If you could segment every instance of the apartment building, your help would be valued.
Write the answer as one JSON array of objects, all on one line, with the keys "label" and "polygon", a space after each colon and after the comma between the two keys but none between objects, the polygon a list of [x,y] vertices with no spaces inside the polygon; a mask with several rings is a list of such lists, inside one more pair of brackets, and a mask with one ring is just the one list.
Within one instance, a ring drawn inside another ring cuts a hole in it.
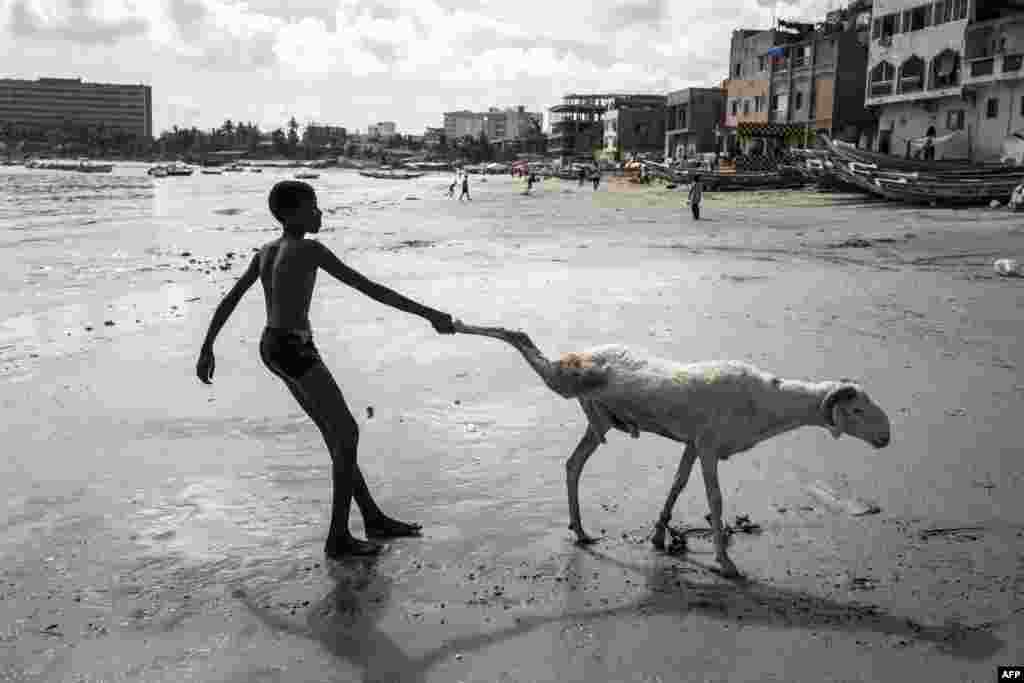
[{"label": "apartment building", "polygon": [[879,121],[878,132],[871,147],[877,151],[904,156],[910,153],[911,142],[930,133],[945,140],[936,147],[936,158],[972,158],[972,134],[976,133],[973,106],[964,95],[964,58],[965,36],[971,10],[971,0],[942,0],[924,4],[917,0],[875,0],[873,9],[866,104],[876,110]]},{"label": "apartment building", "polygon": [[338,146],[344,144],[348,136],[346,127],[314,124],[308,124],[305,128],[303,134],[303,139],[306,144],[315,147],[321,147]]},{"label": "apartment building", "polygon": [[145,138],[153,138],[151,87],[146,85],[132,85],[88,83],[79,78],[40,78],[36,80],[0,79],[0,127],[5,127],[14,135],[40,129],[95,128]]},{"label": "apartment building", "polygon": [[549,108],[551,131],[548,138],[547,151],[565,161],[575,158],[592,159],[604,149],[604,115],[613,106],[619,109],[664,105],[664,95],[603,93],[597,94],[582,94],[572,93],[563,96],[562,103]]},{"label": "apartment building", "polygon": [[722,88],[689,88],[668,93],[666,102],[664,148],[663,153],[666,158],[678,159],[718,151],[716,134],[720,126],[724,121],[726,94]]},{"label": "apartment building", "polygon": [[666,96],[652,96],[642,102],[616,101],[608,109],[603,116],[604,134],[604,155],[609,158],[621,160],[637,154],[662,154],[665,135],[665,116]]},{"label": "apartment building", "polygon": [[390,138],[397,134],[397,127],[395,122],[378,122],[369,126],[367,132],[368,137],[372,139],[385,138]]}]

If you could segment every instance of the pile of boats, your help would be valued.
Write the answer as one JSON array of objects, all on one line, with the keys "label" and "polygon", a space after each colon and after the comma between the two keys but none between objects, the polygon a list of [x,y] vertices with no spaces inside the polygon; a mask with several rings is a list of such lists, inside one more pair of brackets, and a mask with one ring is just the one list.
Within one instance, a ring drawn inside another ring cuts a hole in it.
[{"label": "pile of boats", "polygon": [[153,166],[147,170],[147,174],[154,177],[183,176],[190,176],[195,172],[193,167],[177,162],[172,163]]},{"label": "pile of boats", "polygon": [[809,183],[808,175],[795,166],[780,165],[775,171],[763,172],[736,172],[728,169],[713,171],[691,168],[684,169],[674,168],[667,165],[650,161],[631,162],[640,165],[646,175],[663,178],[673,183],[688,184],[692,182],[695,176],[699,175],[706,191],[728,191],[782,189],[803,187]]},{"label": "pile of boats", "polygon": [[114,169],[114,164],[105,164],[97,163],[85,158],[82,158],[75,161],[65,160],[35,159],[31,159],[25,162],[24,167],[32,169],[48,170],[71,171],[89,173],[109,173]]},{"label": "pile of boats", "polygon": [[394,169],[383,168],[380,170],[362,170],[358,171],[359,175],[366,177],[380,179],[384,179],[405,180],[417,178],[422,176],[426,173],[417,171],[405,171]]},{"label": "pile of boats", "polygon": [[974,205],[987,204],[992,201],[1007,202],[1016,187],[1024,182],[1024,167],[997,163],[981,164],[963,161],[903,159],[859,149],[850,144],[824,138],[828,146],[830,166],[824,175],[830,175],[842,185],[888,199],[907,203],[931,205]]}]

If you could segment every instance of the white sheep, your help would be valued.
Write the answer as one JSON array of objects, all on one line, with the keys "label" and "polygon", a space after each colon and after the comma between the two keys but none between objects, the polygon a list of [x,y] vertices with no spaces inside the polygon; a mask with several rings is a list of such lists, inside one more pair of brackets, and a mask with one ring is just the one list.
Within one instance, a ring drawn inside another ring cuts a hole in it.
[{"label": "white sheep", "polygon": [[717,560],[724,576],[739,577],[739,572],[727,554],[725,533],[722,522],[722,497],[718,481],[718,461],[748,450],[765,439],[806,425],[827,428],[837,440],[844,433],[861,439],[879,449],[889,444],[891,427],[887,415],[857,384],[847,381],[811,382],[781,379],[743,362],[720,361],[683,364],[652,357],[640,357],[621,345],[605,345],[585,352],[565,354],[557,363],[547,360],[525,333],[500,328],[470,326],[455,320],[456,332],[498,338],[516,347],[549,388],[565,398],[578,398],[588,421],[588,429],[566,463],[567,489],[571,528],[581,545],[595,541],[583,531],[578,503],[578,482],[585,464],[612,427],[638,437],[640,432],[654,433],[685,444],[685,450],[654,531],[653,545],[663,550],[666,530],[676,501],[688,479],[695,460],[700,459],[709,507]]}]

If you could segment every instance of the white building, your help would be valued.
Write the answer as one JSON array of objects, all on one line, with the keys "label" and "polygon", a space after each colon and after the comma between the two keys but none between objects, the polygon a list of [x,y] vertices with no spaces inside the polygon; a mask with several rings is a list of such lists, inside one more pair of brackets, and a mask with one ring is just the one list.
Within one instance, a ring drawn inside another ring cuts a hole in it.
[{"label": "white building", "polygon": [[388,138],[396,135],[397,131],[395,122],[378,122],[368,127],[368,136],[371,138]]},{"label": "white building", "polygon": [[528,138],[535,125],[539,126],[543,115],[536,112],[527,112],[524,106],[505,108],[504,110],[492,106],[487,112],[474,112],[466,110],[444,113],[445,136],[450,140],[461,138],[468,135],[477,139],[483,132],[490,141]]},{"label": "white building", "polygon": [[935,158],[997,159],[1005,137],[1024,126],[1021,56],[1024,52],[1024,11],[1012,0],[940,0],[926,4],[916,0],[874,0],[866,104],[877,109],[879,116],[878,134],[871,145],[875,150],[902,156],[919,149],[911,143],[929,134],[937,137]]}]

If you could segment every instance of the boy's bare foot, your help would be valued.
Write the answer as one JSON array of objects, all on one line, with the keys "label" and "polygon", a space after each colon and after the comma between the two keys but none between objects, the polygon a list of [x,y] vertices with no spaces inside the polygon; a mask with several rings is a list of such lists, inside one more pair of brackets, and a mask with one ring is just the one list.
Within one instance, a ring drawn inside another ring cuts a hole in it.
[{"label": "boy's bare foot", "polygon": [[370,556],[378,554],[382,551],[382,547],[378,544],[368,541],[364,541],[351,536],[349,537],[335,541],[329,540],[325,545],[324,551],[328,559],[339,559],[352,556]]},{"label": "boy's bare foot", "polygon": [[414,523],[407,523],[385,516],[369,520],[364,520],[367,537],[372,538],[415,537],[421,536],[421,525]]}]

